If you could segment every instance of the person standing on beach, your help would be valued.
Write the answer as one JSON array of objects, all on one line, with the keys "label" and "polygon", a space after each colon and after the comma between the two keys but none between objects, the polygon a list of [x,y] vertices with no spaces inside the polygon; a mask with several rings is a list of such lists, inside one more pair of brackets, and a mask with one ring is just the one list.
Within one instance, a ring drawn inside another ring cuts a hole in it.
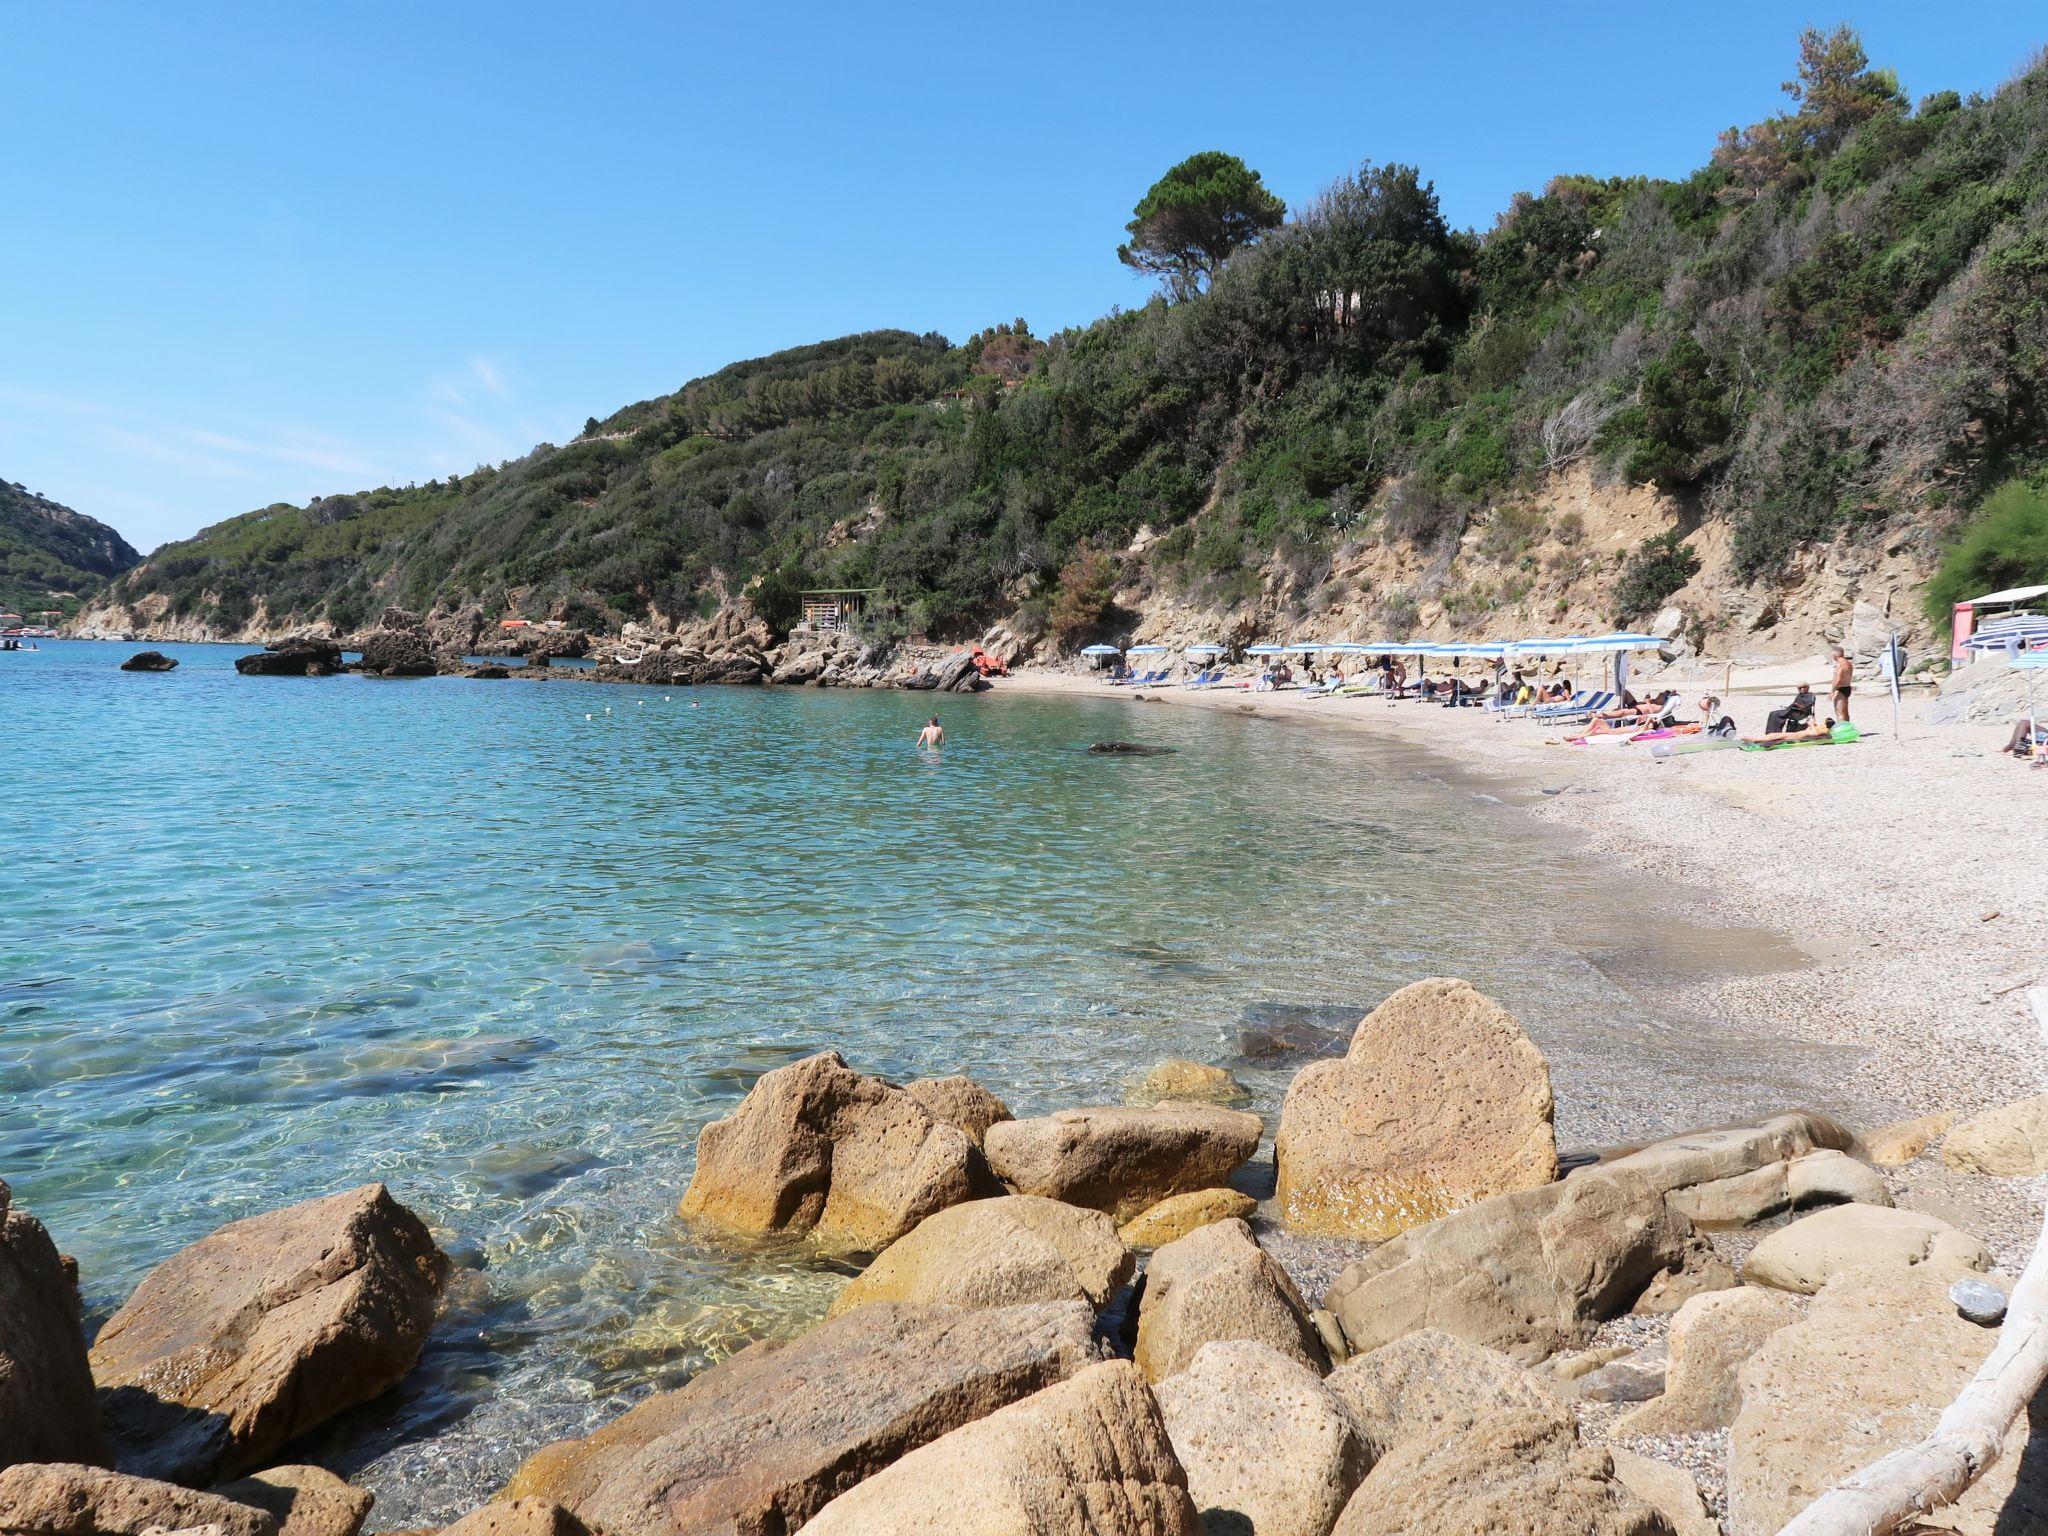
[{"label": "person standing on beach", "polygon": [[1835,646],[1832,652],[1833,677],[1831,702],[1836,719],[1845,722],[1850,719],[1850,701],[1853,679],[1853,664],[1841,646]]},{"label": "person standing on beach", "polygon": [[945,734],[937,716],[933,715],[921,731],[917,739],[917,747],[921,749],[936,749],[943,746]]}]

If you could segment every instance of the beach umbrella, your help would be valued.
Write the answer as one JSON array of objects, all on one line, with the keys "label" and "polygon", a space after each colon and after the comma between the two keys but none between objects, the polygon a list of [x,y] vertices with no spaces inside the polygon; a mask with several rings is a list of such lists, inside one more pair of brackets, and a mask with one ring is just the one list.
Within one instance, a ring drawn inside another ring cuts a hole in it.
[{"label": "beach umbrella", "polygon": [[1339,650],[1344,647],[1320,643],[1298,642],[1281,648],[1284,654],[1299,654],[1310,655],[1325,651]]},{"label": "beach umbrella", "polygon": [[2006,652],[2012,655],[2034,647],[2048,646],[2048,617],[2030,616],[2001,621],[1979,631],[1963,642],[1963,649],[1982,652]]},{"label": "beach umbrella", "polygon": [[2027,697],[2026,718],[2037,724],[2039,718],[2034,711],[2034,672],[2048,669],[2048,650],[2017,655],[2012,658],[2010,664],[2027,672],[2026,683]]},{"label": "beach umbrella", "polygon": [[1123,654],[1117,647],[1105,644],[1097,644],[1082,648],[1080,655],[1094,657],[1113,656]]},{"label": "beach umbrella", "polygon": [[1287,648],[1275,643],[1262,643],[1247,647],[1244,654],[1252,656],[1276,656],[1284,654]]},{"label": "beach umbrella", "polygon": [[1170,648],[1163,644],[1143,644],[1130,646],[1127,654],[1136,655],[1154,655],[1167,653]]},{"label": "beach umbrella", "polygon": [[1191,644],[1184,649],[1188,655],[1204,655],[1215,656],[1225,654],[1225,649],[1222,645],[1211,643]]}]

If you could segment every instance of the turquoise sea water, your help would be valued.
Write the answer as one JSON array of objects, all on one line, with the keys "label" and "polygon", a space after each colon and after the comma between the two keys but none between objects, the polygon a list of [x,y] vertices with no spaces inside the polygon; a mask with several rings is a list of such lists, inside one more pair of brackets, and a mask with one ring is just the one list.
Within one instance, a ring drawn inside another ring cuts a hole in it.
[{"label": "turquoise sea water", "polygon": [[[49,642],[35,655],[0,655],[0,709],[9,761],[0,843],[9,892],[0,951],[0,1174],[76,1258],[95,1327],[153,1262],[223,1222],[369,1179],[387,1180],[466,1264],[454,1305],[414,1379],[310,1448],[379,1491],[379,1527],[452,1516],[538,1444],[585,1427],[749,1340],[815,1319],[843,1273],[791,1251],[726,1249],[674,1220],[700,1126],[728,1111],[759,1073],[827,1046],[889,1077],[971,1072],[1022,1113],[1121,1098],[1126,1081],[1166,1054],[1232,1064],[1270,1118],[1299,1060],[1236,1060],[1241,1029],[1293,1018],[1349,1023],[1395,986],[1428,974],[1465,974],[1509,1003],[1551,1055],[1568,1145],[1823,1097],[1800,1051],[1727,1037],[1686,1009],[1667,894],[1574,854],[1422,760],[1343,733],[1114,701],[741,689],[666,690],[564,682],[240,678],[231,647],[166,647],[183,665],[168,676],[117,672],[132,647]],[[1178,747],[1172,757],[1107,759],[1082,749],[1111,736]],[[943,754],[919,755],[911,738],[934,706],[950,734]],[[1755,949],[1754,936],[1703,936],[1734,954]]]}]

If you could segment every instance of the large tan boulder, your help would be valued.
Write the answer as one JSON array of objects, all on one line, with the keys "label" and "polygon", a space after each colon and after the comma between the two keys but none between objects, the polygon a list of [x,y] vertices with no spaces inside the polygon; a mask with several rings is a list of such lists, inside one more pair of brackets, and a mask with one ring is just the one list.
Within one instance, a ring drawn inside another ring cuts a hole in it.
[{"label": "large tan boulder", "polygon": [[1610,1448],[1615,1480],[1665,1519],[1676,1536],[1722,1536],[1721,1524],[1708,1512],[1692,1474],[1683,1467],[1627,1451]]},{"label": "large tan boulder", "polygon": [[935,1118],[960,1128],[977,1146],[981,1145],[990,1125],[1013,1119],[1011,1111],[996,1095],[963,1074],[948,1077],[915,1080],[904,1085],[904,1091],[923,1105]]},{"label": "large tan boulder", "polygon": [[[1842,1275],[1819,1292],[1805,1318],[1772,1334],[1741,1369],[1741,1409],[1734,1423],[1728,1470],[1729,1536],[1767,1536],[1838,1480],[1885,1454],[1923,1439],[1995,1345],[1996,1332],[1961,1319],[1946,1289],[1964,1271],[1938,1262],[1907,1268],[1865,1268]],[[1927,1523],[1971,1536],[2048,1530],[2048,1476],[2030,1449],[2048,1429],[2048,1405],[2038,1399],[2007,1436],[2008,1453],[1991,1464],[1973,1488]]]},{"label": "large tan boulder", "polygon": [[1353,1355],[1361,1355],[1418,1330],[1433,1328],[1532,1362],[1569,1345],[1583,1345],[1599,1321],[1628,1310],[1657,1277],[1683,1268],[1692,1249],[1692,1231],[1685,1217],[1669,1207],[1657,1180],[1624,1163],[1584,1170],[1554,1185],[1498,1196],[1397,1236],[1345,1270],[1327,1291],[1323,1305],[1335,1315]]},{"label": "large tan boulder", "polygon": [[976,1146],[964,1130],[939,1118],[905,1090],[849,1068],[837,1052],[825,1052],[763,1075],[730,1117],[708,1124],[699,1136],[696,1170],[681,1202],[680,1214],[751,1233],[784,1232],[812,1236],[825,1246],[851,1250],[879,1250],[909,1231],[928,1215],[976,1195]]},{"label": "large tan boulder", "polygon": [[1278,1202],[1284,1221],[1301,1231],[1383,1239],[1494,1195],[1543,1186],[1558,1177],[1552,1091],[1544,1056],[1509,1013],[1465,982],[1441,978],[1414,983],[1393,994],[1359,1024],[1344,1058],[1313,1063],[1298,1073],[1285,1098],[1275,1145]]},{"label": "large tan boulder", "polygon": [[265,1464],[287,1443],[337,1413],[386,1391],[412,1369],[435,1315],[447,1263],[422,1223],[381,1184],[366,1185],[230,1224],[174,1255],[151,1272],[99,1333],[90,1355],[108,1439],[123,1470],[180,1482],[209,1483]]},{"label": "large tan boulder", "polygon": [[1501,1353],[1434,1330],[1425,1330],[1386,1344],[1332,1372],[1326,1384],[1345,1409],[1372,1457],[1378,1459],[1406,1440],[1441,1437],[1445,1426],[1462,1424],[1479,1415],[1510,1410],[1534,1412],[1562,1418],[1569,1413],[1563,1402],[1537,1377]]},{"label": "large tan boulder", "polygon": [[1219,1107],[1168,1103],[1150,1108],[1098,1107],[1063,1110],[1048,1116],[993,1125],[984,1139],[988,1160],[997,1175],[1013,1190],[1106,1211],[1122,1223],[1167,1197],[1223,1184],[1256,1150],[1263,1126],[1255,1115]]},{"label": "large tan boulder", "polygon": [[1911,1162],[1920,1156],[1953,1125],[1956,1118],[1955,1111],[1941,1111],[1888,1125],[1864,1137],[1865,1152],[1872,1163],[1881,1168],[1895,1168]]},{"label": "large tan boulder", "polygon": [[1570,1418],[1540,1410],[1501,1409],[1443,1423],[1436,1434],[1406,1438],[1379,1461],[1343,1511],[1332,1536],[1617,1536],[1672,1536],[1667,1521],[1619,1482],[1607,1451],[1583,1445]]},{"label": "large tan boulder", "polygon": [[1197,1536],[1200,1526],[1156,1403],[1135,1367],[1122,1360],[1103,1363],[937,1439],[839,1496],[804,1528],[808,1536],[1154,1536]]},{"label": "large tan boulder", "polygon": [[1255,1340],[1321,1376],[1329,1369],[1328,1356],[1301,1296],[1284,1269],[1261,1249],[1246,1222],[1234,1218],[1206,1226],[1155,1251],[1149,1263],[1142,1295],[1134,1359],[1149,1380],[1158,1382],[1185,1368],[1204,1344],[1217,1340]]},{"label": "large tan boulder", "polygon": [[678,1536],[693,1532],[794,1530],[843,1491],[931,1440],[1080,1371],[1100,1358],[1087,1305],[1067,1302],[973,1309],[882,1303],[858,1308],[785,1345],[752,1345],[673,1391],[647,1399],[587,1437],[546,1446],[518,1469],[503,1496],[556,1502],[610,1536]]},{"label": "large tan boulder", "polygon": [[18,1462],[102,1462],[107,1458],[100,1432],[93,1380],[88,1364],[75,1277],[39,1220],[12,1205],[9,1187],[0,1180],[0,1468]]},{"label": "large tan boulder", "polygon": [[1106,1214],[1034,1196],[1009,1196],[963,1203],[934,1214],[883,1252],[839,1294],[827,1315],[835,1317],[856,1306],[878,1301],[941,1302],[964,1306],[992,1306],[1035,1301],[1081,1301],[1098,1310],[1129,1282],[1136,1262]]},{"label": "large tan boulder", "polygon": [[1988,1110],[1962,1122],[1947,1133],[1941,1149],[1942,1161],[1964,1172],[2002,1176],[2024,1176],[2048,1171],[2048,1095],[2038,1095]]},{"label": "large tan boulder", "polygon": [[1186,1475],[1190,1493],[1208,1536],[1326,1536],[1372,1462],[1342,1406],[1314,1373],[1264,1344],[1240,1339],[1205,1343],[1185,1369],[1157,1385],[1154,1392],[1173,1449]]},{"label": "large tan boulder", "polygon": [[1905,1268],[1929,1263],[1978,1270],[1989,1268],[1990,1254],[1982,1242],[1929,1213],[1848,1204],[1816,1212],[1768,1235],[1753,1250],[1742,1267],[1746,1282],[1809,1295],[1836,1275],[1867,1266]]},{"label": "large tan boulder", "polygon": [[1698,1226],[1710,1229],[1743,1226],[1784,1210],[1824,1203],[1858,1203],[1889,1207],[1894,1201],[1877,1170],[1839,1150],[1820,1149],[1796,1158],[1768,1163],[1746,1173],[1675,1189],[1666,1197]]},{"label": "large tan boulder", "polygon": [[277,1521],[268,1511],[215,1494],[194,1491],[169,1482],[127,1475],[96,1467],[58,1463],[21,1463],[0,1471],[0,1531],[9,1536],[142,1536],[146,1532],[172,1532],[207,1526],[221,1536],[277,1536]]},{"label": "large tan boulder", "polygon": [[545,1499],[513,1498],[497,1500],[471,1512],[441,1531],[440,1536],[593,1536],[588,1528],[571,1512]]},{"label": "large tan boulder", "polygon": [[1147,1208],[1118,1229],[1120,1238],[1133,1249],[1159,1248],[1205,1225],[1231,1218],[1248,1218],[1257,1210],[1257,1201],[1247,1194],[1227,1188],[1215,1188],[1171,1196]]},{"label": "large tan boulder", "polygon": [[1673,1317],[1669,1337],[1669,1359],[1663,1393],[1621,1419],[1615,1431],[1624,1436],[1687,1435],[1731,1425],[1741,1405],[1739,1368],[1778,1330],[1800,1320],[1798,1307],[1781,1294],[1754,1285],[1692,1297]]},{"label": "large tan boulder", "polygon": [[311,1465],[286,1465],[268,1469],[210,1490],[217,1495],[267,1511],[276,1522],[279,1536],[357,1536],[374,1501],[370,1491],[354,1487],[332,1472]]},{"label": "large tan boulder", "polygon": [[1182,1058],[1168,1058],[1157,1063],[1129,1089],[1131,1103],[1150,1105],[1163,1100],[1236,1104],[1248,1101],[1249,1093],[1227,1069]]}]

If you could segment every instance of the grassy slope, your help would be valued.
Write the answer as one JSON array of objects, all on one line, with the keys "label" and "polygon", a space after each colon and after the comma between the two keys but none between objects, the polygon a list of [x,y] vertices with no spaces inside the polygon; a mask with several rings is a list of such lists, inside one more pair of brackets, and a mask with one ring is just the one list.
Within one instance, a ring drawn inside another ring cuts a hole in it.
[{"label": "grassy slope", "polygon": [[[1836,152],[1811,155],[1761,195],[1740,195],[1720,166],[1681,182],[1561,180],[1515,207],[1486,239],[1451,234],[1391,182],[1349,178],[1337,199],[1229,265],[1209,295],[1171,308],[1156,302],[1037,345],[874,332],[741,364],[600,422],[597,437],[454,480],[252,512],[166,549],[115,586],[119,599],[162,593],[175,611],[233,629],[254,609],[356,625],[386,602],[514,604],[590,622],[647,612],[687,617],[753,577],[769,576],[772,603],[807,583],[888,587],[914,628],[958,629],[1016,609],[1043,618],[1060,572],[1084,546],[1119,549],[1142,524],[1164,535],[1121,576],[1212,602],[1305,604],[1343,548],[1377,541],[1411,550],[1416,581],[1388,595],[1389,613],[1448,572],[1460,534],[1481,525],[1496,557],[1544,531],[1526,527],[1526,493],[1559,464],[1591,460],[1609,477],[1657,481],[1688,520],[1725,520],[1745,579],[1775,583],[1826,542],[1919,541],[1931,552],[1997,483],[2048,461],[2041,379],[2048,363],[2048,75],[2037,69],[1986,100],[1938,98],[1867,124]],[[1367,323],[1332,326],[1329,293],[1358,293]],[[998,351],[1022,381],[1005,390],[990,375]]]}]

